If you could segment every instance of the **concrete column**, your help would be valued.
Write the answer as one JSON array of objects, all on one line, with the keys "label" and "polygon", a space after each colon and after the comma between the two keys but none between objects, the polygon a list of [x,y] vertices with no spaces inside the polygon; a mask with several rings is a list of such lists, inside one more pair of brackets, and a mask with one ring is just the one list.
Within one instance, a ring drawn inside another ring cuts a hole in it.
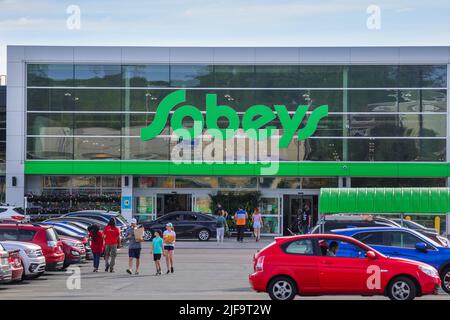
[{"label": "concrete column", "polygon": [[25,75],[26,71],[24,59],[24,48],[7,47],[7,97],[6,120],[7,124],[6,133],[6,203],[15,206],[24,207],[25,181],[24,164],[26,150],[25,119],[26,112],[25,103],[25,90],[26,86],[25,81]]},{"label": "concrete column", "polygon": [[[129,221],[132,219],[133,215],[134,200],[133,197],[133,176],[129,175],[125,175],[121,177],[122,181],[121,182],[121,214]],[[128,179],[128,184],[126,184],[126,183]]]}]

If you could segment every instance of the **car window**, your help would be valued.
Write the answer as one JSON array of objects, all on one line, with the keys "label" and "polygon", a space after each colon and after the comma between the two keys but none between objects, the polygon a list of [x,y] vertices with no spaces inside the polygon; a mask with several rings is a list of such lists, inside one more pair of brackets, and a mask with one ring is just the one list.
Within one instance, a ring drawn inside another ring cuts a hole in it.
[{"label": "car window", "polygon": [[181,214],[175,214],[170,217],[170,221],[182,221],[183,219],[183,215]]},{"label": "car window", "polygon": [[197,215],[193,214],[184,214],[184,220],[189,221],[196,221],[198,220]]},{"label": "car window", "polygon": [[16,229],[2,228],[4,229],[0,229],[0,241],[17,241],[18,235],[18,230]]},{"label": "car window", "polygon": [[356,239],[366,244],[371,245],[384,245],[383,238],[383,233],[381,232],[362,232],[352,236]]},{"label": "car window", "polygon": [[6,251],[4,247],[0,244],[0,251]]},{"label": "car window", "polygon": [[20,229],[18,233],[18,241],[23,241],[28,242],[32,241],[36,233],[36,231],[34,230],[30,230]]},{"label": "car window", "polygon": [[312,240],[308,239],[302,239],[304,240],[299,240],[293,241],[287,244],[285,248],[285,252],[290,254],[307,255],[313,255],[314,253],[314,248]]},{"label": "car window", "polygon": [[330,257],[351,258],[365,258],[366,250],[359,246],[350,242],[337,239],[328,239],[319,241],[319,247],[320,245],[322,255]]},{"label": "car window", "polygon": [[59,240],[58,236],[54,230],[53,228],[48,228],[50,229],[46,229],[46,233],[47,241],[55,241],[55,242]]},{"label": "car window", "polygon": [[423,242],[423,240],[407,232],[395,231],[393,232],[388,232],[386,233],[387,243],[388,246],[396,247],[409,248],[415,248],[416,243],[421,242]]},{"label": "car window", "polygon": [[5,208],[0,208],[0,213],[7,211],[7,209]]}]

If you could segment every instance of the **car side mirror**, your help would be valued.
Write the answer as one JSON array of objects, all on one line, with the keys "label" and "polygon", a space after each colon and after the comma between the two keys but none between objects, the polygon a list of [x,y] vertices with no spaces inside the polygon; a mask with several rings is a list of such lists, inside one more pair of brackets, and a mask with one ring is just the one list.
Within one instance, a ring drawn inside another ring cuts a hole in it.
[{"label": "car side mirror", "polygon": [[375,260],[377,257],[375,253],[376,252],[371,251],[367,251],[366,253],[366,257],[371,260]]},{"label": "car side mirror", "polygon": [[427,247],[428,248],[426,243],[422,242],[418,242],[417,244],[416,242],[415,248],[420,251],[427,251]]}]

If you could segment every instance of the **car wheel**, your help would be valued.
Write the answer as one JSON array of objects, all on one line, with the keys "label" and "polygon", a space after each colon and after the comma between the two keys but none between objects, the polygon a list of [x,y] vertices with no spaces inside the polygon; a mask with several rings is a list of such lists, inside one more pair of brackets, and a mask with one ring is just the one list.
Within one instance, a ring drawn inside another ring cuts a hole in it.
[{"label": "car wheel", "polygon": [[144,233],[143,237],[144,241],[150,241],[152,237],[152,233],[151,230],[145,230]]},{"label": "car wheel", "polygon": [[443,290],[448,294],[450,294],[450,267],[448,267],[444,269],[441,274],[441,280],[442,284],[441,285]]},{"label": "car wheel", "polygon": [[297,292],[296,286],[293,280],[287,277],[277,277],[271,281],[269,285],[268,290],[269,295],[272,300],[292,300],[296,296]]},{"label": "car wheel", "polygon": [[197,237],[200,241],[207,241],[209,240],[211,235],[209,230],[205,229],[203,229],[198,232]]},{"label": "car wheel", "polygon": [[416,296],[416,287],[413,281],[406,277],[397,277],[389,284],[388,289],[388,297],[392,300],[413,300]]}]

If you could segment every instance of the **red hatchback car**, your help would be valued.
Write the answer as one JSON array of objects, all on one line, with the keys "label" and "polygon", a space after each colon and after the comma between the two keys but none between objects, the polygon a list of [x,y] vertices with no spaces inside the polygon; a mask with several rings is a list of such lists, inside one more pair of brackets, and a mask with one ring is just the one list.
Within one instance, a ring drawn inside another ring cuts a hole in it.
[{"label": "red hatchback car", "polygon": [[15,241],[30,242],[39,245],[42,249],[46,262],[46,270],[59,270],[63,268],[64,260],[65,256],[62,248],[62,244],[57,234],[51,226],[44,226],[28,224],[0,224],[0,241]]},{"label": "red hatchback car", "polygon": [[249,277],[250,284],[256,292],[267,292],[273,300],[291,300],[297,295],[384,295],[393,300],[412,300],[417,296],[436,294],[440,284],[439,274],[435,268],[426,264],[410,260],[387,257],[355,239],[344,236],[321,234],[310,234],[297,236],[276,238],[274,242],[254,255],[254,272]]}]

